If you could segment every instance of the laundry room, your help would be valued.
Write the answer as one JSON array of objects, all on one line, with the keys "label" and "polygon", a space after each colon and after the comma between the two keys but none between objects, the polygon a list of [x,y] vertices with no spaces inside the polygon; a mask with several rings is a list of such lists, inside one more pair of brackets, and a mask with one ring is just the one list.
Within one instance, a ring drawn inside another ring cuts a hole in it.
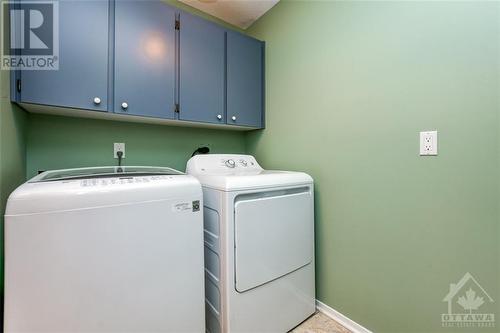
[{"label": "laundry room", "polygon": [[0,141],[0,298],[4,333],[38,332],[307,333],[500,333],[500,92],[500,1],[174,0],[1,0]]}]

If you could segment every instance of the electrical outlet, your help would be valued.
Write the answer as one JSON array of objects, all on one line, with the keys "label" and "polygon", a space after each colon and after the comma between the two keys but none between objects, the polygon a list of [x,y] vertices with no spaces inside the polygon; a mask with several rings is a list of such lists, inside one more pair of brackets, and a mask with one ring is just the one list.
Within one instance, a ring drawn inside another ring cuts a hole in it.
[{"label": "electrical outlet", "polygon": [[425,132],[420,132],[420,155],[423,156],[433,156],[438,155],[438,150],[437,131],[423,131]]},{"label": "electrical outlet", "polygon": [[120,151],[123,153],[122,158],[125,158],[125,143],[114,143],[114,158],[118,158],[117,152]]}]

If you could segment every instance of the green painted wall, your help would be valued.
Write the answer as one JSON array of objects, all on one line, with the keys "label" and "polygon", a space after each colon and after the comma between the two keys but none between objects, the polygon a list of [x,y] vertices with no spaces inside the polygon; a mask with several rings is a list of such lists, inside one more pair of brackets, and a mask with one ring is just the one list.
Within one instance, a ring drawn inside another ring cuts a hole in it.
[{"label": "green painted wall", "polygon": [[[316,180],[317,298],[375,332],[498,332],[500,292],[499,146],[500,74],[500,2],[472,2],[282,1],[250,28],[250,33],[266,42],[266,93],[267,129],[248,134],[247,151],[255,154],[264,167],[308,171]],[[457,282],[467,271],[472,273],[497,302],[480,309],[496,311],[497,329],[441,329],[440,315],[448,310],[442,300],[449,290],[449,284]],[[439,157],[418,157],[418,131],[432,129],[439,130]]]},{"label": "green painted wall", "polygon": [[126,157],[123,162],[124,165],[141,165],[168,166],[184,171],[187,161],[195,149],[202,145],[209,145],[212,152],[228,152],[241,153],[245,151],[244,133],[241,132],[155,125],[75,118],[30,114],[28,119],[27,132],[27,178],[36,175],[38,170],[106,165],[116,165],[117,160],[113,158],[113,142],[126,142]]}]

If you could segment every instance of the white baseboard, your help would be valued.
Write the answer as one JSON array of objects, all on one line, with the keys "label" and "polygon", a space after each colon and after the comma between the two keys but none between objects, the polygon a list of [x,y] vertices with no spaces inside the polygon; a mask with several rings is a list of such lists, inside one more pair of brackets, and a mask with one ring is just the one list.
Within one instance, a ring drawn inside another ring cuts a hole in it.
[{"label": "white baseboard", "polygon": [[321,312],[327,316],[331,318],[349,330],[354,333],[374,333],[342,314],[334,309],[318,300],[316,300],[316,306],[317,310]]}]

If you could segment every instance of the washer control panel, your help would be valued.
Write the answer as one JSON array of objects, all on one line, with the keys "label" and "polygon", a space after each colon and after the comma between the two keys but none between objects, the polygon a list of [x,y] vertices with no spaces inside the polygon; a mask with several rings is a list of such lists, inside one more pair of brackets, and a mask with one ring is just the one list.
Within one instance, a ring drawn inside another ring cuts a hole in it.
[{"label": "washer control panel", "polygon": [[208,154],[204,155],[197,155],[191,158],[188,162],[186,172],[193,174],[207,173],[212,174],[227,174],[228,172],[235,173],[254,173],[257,171],[262,171],[262,169],[253,156],[249,155],[216,154]]},{"label": "washer control panel", "polygon": [[174,176],[161,175],[156,176],[130,176],[116,177],[96,178],[92,178],[80,180],[80,186],[83,187],[109,186],[115,186],[131,184],[141,184],[153,182],[163,180],[172,179]]}]

